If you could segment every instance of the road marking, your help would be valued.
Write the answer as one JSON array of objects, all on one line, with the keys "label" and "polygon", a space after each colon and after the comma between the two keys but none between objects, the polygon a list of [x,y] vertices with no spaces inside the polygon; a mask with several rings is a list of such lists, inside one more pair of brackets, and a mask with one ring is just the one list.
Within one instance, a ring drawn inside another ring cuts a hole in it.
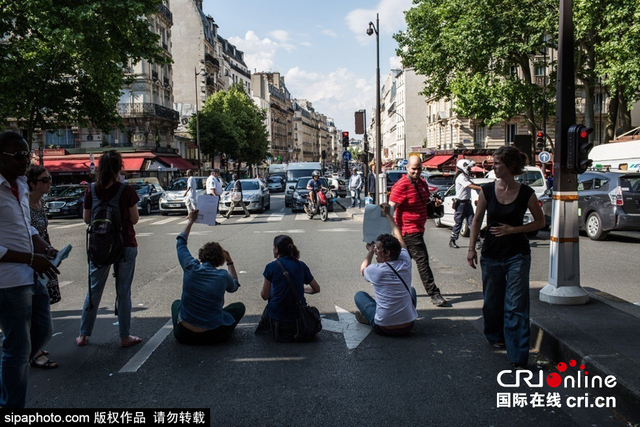
[{"label": "road marking", "polygon": [[238,223],[246,223],[254,221],[257,217],[257,215],[255,214],[251,216],[246,218],[245,217],[241,218],[236,221]]},{"label": "road marking", "polygon": [[172,319],[169,319],[165,325],[129,360],[119,372],[120,373],[135,373],[145,362],[171,332],[173,328]]},{"label": "road marking", "polygon": [[305,233],[305,230],[297,229],[293,229],[295,230],[274,230],[258,231],[254,231],[255,234],[259,234],[263,233],[268,234],[273,234],[277,233],[284,234],[294,234]]},{"label": "road marking", "polygon": [[284,214],[272,214],[267,218],[267,222],[274,222],[283,220]]},{"label": "road marking", "polygon": [[162,225],[171,222],[175,221],[181,218],[179,217],[171,217],[173,218],[168,218],[163,220],[152,223],[149,225]]},{"label": "road marking", "polygon": [[59,283],[59,287],[61,288],[70,284],[74,282],[72,281],[62,281],[60,282]]},{"label": "road marking", "polygon": [[150,232],[148,233],[136,233],[136,237],[148,237],[152,235],[154,235],[154,233]]},{"label": "road marking", "polygon": [[81,226],[86,225],[88,225],[83,222],[79,222],[81,223],[76,223],[68,225],[60,226],[54,228],[56,229],[64,229]]},{"label": "road marking", "polygon": [[149,216],[151,217],[141,218],[139,219],[137,224],[136,225],[141,223],[157,219],[158,218],[154,217]]},{"label": "road marking", "polygon": [[[203,235],[207,235],[213,232],[214,231],[208,230],[206,231],[193,231],[189,233],[190,236],[197,235],[201,236]],[[172,233],[165,233],[168,235],[178,235],[182,233],[174,232]]]},{"label": "road marking", "polygon": [[309,220],[309,218],[307,214],[305,213],[298,213],[296,216],[295,220]]},{"label": "road marking", "polygon": [[320,229],[316,231],[325,232],[358,232],[362,230],[351,229],[347,228],[336,228],[332,229]]},{"label": "road marking", "polygon": [[348,349],[351,350],[355,349],[368,335],[372,330],[371,326],[360,324],[356,319],[354,314],[338,306],[335,306],[340,321],[334,321],[326,318],[322,318],[323,329],[331,332],[342,333],[343,335]]},{"label": "road marking", "polygon": [[256,362],[278,362],[299,361],[306,360],[306,357],[267,357],[263,358],[246,358],[230,359],[231,362],[249,363]]}]

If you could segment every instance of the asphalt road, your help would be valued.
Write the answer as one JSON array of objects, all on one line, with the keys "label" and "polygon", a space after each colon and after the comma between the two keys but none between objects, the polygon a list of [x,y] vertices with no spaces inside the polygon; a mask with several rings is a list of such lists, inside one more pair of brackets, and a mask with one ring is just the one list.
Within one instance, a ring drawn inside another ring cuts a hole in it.
[{"label": "asphalt road", "polygon": [[[46,347],[61,367],[48,371],[30,369],[28,407],[155,408],[210,408],[214,425],[431,425],[624,425],[611,410],[538,407],[509,408],[497,407],[497,393],[532,392],[527,386],[505,389],[497,384],[496,375],[508,367],[505,354],[487,345],[482,334],[480,273],[465,265],[466,239],[461,238],[461,250],[447,248],[449,229],[436,229],[430,220],[427,240],[436,279],[450,306],[436,309],[426,296],[414,268],[414,284],[419,294],[419,318],[411,336],[395,339],[368,334],[369,328],[355,323],[353,296],[357,290],[371,290],[358,273],[365,251],[362,241],[362,224],[340,210],[326,222],[285,211],[282,194],[272,196],[272,210],[244,220],[240,214],[216,227],[195,224],[188,244],[194,255],[202,244],[214,239],[230,252],[240,275],[241,289],[226,297],[226,303],[242,301],[248,309],[231,342],[213,347],[190,347],[179,345],[168,332],[171,301],[180,298],[182,275],[175,253],[175,237],[183,228],[184,217],[151,215],[136,226],[139,250],[132,294],[133,308],[132,333],[143,338],[145,344],[127,349],[118,348],[117,319],[113,313],[114,285],[109,281],[102,299],[96,327],[87,347],[77,348],[74,343],[87,284],[84,226],[76,219],[53,219],[49,225],[53,244],[59,248],[70,242],[75,249],[62,266],[62,301],[52,307],[55,335]],[[324,329],[316,342],[305,344],[278,344],[253,332],[265,304],[259,296],[264,266],[272,260],[272,239],[279,233],[290,234],[321,287],[321,293],[307,298],[325,317]],[[582,284],[634,302],[640,302],[634,265],[640,252],[639,238],[622,235],[600,243],[581,238]],[[532,241],[532,281],[545,281],[548,267],[548,234],[542,233]]]}]

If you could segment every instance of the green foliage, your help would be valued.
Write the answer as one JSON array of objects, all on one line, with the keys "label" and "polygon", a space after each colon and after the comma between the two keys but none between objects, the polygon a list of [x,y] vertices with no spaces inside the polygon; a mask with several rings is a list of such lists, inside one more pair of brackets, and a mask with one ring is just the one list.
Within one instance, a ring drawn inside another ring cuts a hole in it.
[{"label": "green foliage", "polygon": [[[250,164],[258,164],[267,158],[268,152],[268,132],[264,122],[266,118],[266,112],[258,107],[244,91],[241,84],[235,84],[227,91],[222,91],[215,93],[209,97],[199,115],[200,145],[203,153],[211,156],[221,153],[225,153],[238,162],[246,162]],[[189,128],[192,138],[196,138],[196,119],[194,115],[189,123]]]},{"label": "green foliage", "polygon": [[124,69],[131,61],[135,63],[143,59],[159,63],[167,63],[168,59],[158,41],[159,36],[150,31],[147,16],[157,13],[161,0],[0,0],[0,40],[0,57],[3,61],[0,76],[0,119],[17,118],[21,127],[26,128],[29,135],[36,129],[49,129],[76,123],[84,125],[90,122],[106,131],[120,122],[116,107],[123,85],[128,81]]}]

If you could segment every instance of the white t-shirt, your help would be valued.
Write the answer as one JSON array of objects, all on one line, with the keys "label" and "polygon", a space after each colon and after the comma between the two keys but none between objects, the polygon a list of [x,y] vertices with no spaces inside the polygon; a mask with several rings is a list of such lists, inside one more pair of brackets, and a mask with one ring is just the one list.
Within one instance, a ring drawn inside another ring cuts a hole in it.
[{"label": "white t-shirt", "polygon": [[211,175],[207,178],[206,183],[206,194],[211,195],[215,195],[217,196],[221,194],[222,190],[221,185],[219,181],[215,176]]},{"label": "white t-shirt", "polygon": [[194,202],[196,199],[196,192],[197,188],[196,181],[195,177],[192,176],[188,178],[187,183],[187,189],[191,189],[187,195],[187,197],[191,198]]},{"label": "white t-shirt", "polygon": [[459,200],[471,200],[471,191],[473,191],[469,187],[472,183],[464,173],[460,173],[455,180],[456,192],[456,198]]},{"label": "white t-shirt", "polygon": [[[365,280],[373,284],[376,303],[375,323],[380,326],[393,326],[408,323],[414,321],[417,317],[417,311],[413,304],[410,293],[402,282],[386,263],[381,263],[377,264],[372,264],[365,268],[364,273]],[[407,250],[403,248],[402,249],[398,259],[389,263],[398,273],[404,280],[408,287],[411,287],[411,259]]]}]

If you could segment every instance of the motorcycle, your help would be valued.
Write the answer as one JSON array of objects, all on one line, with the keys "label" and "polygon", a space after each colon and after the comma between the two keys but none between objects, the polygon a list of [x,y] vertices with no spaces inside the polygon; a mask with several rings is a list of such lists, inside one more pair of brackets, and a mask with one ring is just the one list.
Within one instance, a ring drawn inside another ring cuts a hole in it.
[{"label": "motorcycle", "polygon": [[328,218],[328,200],[336,198],[332,191],[323,189],[317,193],[317,202],[314,206],[312,197],[311,192],[309,194],[305,204],[304,209],[310,219],[313,219],[314,216],[318,214],[320,215],[322,221],[326,221]]}]

